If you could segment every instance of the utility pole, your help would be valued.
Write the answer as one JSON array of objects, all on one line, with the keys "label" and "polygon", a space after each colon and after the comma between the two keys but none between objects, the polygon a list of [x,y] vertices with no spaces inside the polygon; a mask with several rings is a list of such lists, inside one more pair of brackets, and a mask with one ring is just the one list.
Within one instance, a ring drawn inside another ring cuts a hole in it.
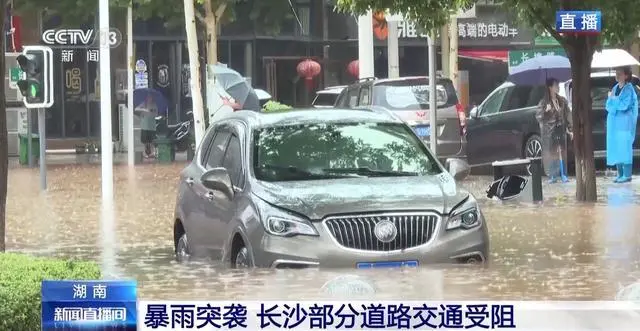
[{"label": "utility pole", "polygon": [[450,43],[449,46],[449,76],[456,90],[459,91],[460,87],[459,81],[458,66],[458,41],[459,37],[458,26],[458,21],[457,16],[452,15],[450,20],[449,39]]},{"label": "utility pole", "polygon": [[369,78],[375,76],[374,65],[373,27],[373,21],[372,12],[370,9],[366,14],[359,17],[358,20],[358,38],[359,70],[359,78]]},{"label": "utility pole", "polygon": [[398,22],[403,21],[403,16],[398,14],[392,15],[386,14],[386,18],[388,30],[387,44],[388,64],[388,78],[396,78],[400,77],[399,68],[399,41]]},{"label": "utility pole", "polygon": [[450,49],[449,24],[445,24],[440,30],[441,44],[440,42],[441,54],[441,69],[443,77],[450,77],[449,63],[450,61],[449,57],[450,55]]},{"label": "utility pole", "polygon": [[195,11],[193,0],[184,0],[184,5],[185,19],[190,68],[191,98],[192,96],[194,122],[195,128],[195,143],[197,149],[203,138],[205,130],[204,115],[204,106],[201,89],[200,64],[198,54],[199,54],[197,38]]},{"label": "utility pole", "polygon": [[428,48],[429,72],[428,76],[429,84],[429,107],[430,137],[430,149],[436,159],[438,158],[437,149],[437,116],[436,111],[437,107],[436,96],[436,75],[437,67],[436,62],[437,62],[435,46],[435,42],[436,34],[434,29],[428,38]]},{"label": "utility pole", "polygon": [[127,59],[128,63],[127,70],[127,119],[126,136],[128,137],[127,142],[128,164],[131,167],[135,165],[135,152],[134,129],[134,108],[133,101],[134,85],[133,76],[134,66],[133,43],[132,29],[133,21],[133,0],[131,1],[128,7],[127,16]]}]

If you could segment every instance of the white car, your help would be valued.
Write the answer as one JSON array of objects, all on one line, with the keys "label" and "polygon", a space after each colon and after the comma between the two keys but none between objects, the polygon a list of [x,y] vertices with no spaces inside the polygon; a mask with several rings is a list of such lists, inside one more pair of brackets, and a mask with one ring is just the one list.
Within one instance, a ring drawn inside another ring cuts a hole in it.
[{"label": "white car", "polygon": [[340,94],[346,86],[332,86],[334,87],[329,87],[322,90],[316,92],[316,95],[312,103],[313,108],[334,108],[337,99]]}]

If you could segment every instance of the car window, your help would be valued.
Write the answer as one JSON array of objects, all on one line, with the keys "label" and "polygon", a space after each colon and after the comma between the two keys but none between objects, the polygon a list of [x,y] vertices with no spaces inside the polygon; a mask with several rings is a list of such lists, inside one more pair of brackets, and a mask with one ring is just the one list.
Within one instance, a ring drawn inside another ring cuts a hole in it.
[{"label": "car window", "polygon": [[370,86],[363,86],[360,90],[360,92],[358,106],[366,106],[370,105]]},{"label": "car window", "polygon": [[[373,95],[374,97],[372,102],[374,105],[383,107],[393,110],[410,110],[427,109],[430,107],[429,94],[429,83],[427,78],[410,79],[389,81],[378,83],[374,86]],[[436,100],[438,109],[452,106],[458,103],[457,95],[451,81],[440,79],[436,86]]]},{"label": "car window", "polygon": [[224,155],[225,149],[230,133],[225,129],[221,129],[216,135],[212,143],[209,148],[208,153],[207,160],[205,166],[206,169],[210,169],[222,166],[222,162]]},{"label": "car window", "polygon": [[592,105],[595,105],[599,107],[603,107],[608,97],[608,94],[612,89],[616,82],[614,77],[600,77],[596,78],[591,78],[591,89]]},{"label": "car window", "polygon": [[344,88],[337,98],[335,105],[338,107],[346,107],[347,103],[348,90]]},{"label": "car window", "polygon": [[240,141],[235,134],[233,136],[232,134],[225,152],[224,159],[222,165],[228,172],[232,182],[234,186],[242,187],[243,181],[242,173],[241,150],[241,146]]},{"label": "car window", "polygon": [[312,104],[315,106],[334,106],[336,103],[337,98],[339,94],[337,93],[318,93]]},{"label": "car window", "polygon": [[200,146],[200,151],[201,149],[200,155],[199,164],[203,165],[207,163],[206,162],[208,154],[209,147],[211,143],[217,132],[215,128],[211,128],[207,133],[203,140],[203,141]]},{"label": "car window", "polygon": [[443,171],[423,144],[407,126],[401,123],[369,123],[351,122],[341,123],[299,124],[264,128],[255,132],[252,161],[252,166],[257,179],[267,181],[289,181],[368,176],[375,177],[412,176],[437,174]]},{"label": "car window", "polygon": [[506,99],[502,106],[500,111],[506,111],[518,109],[525,108],[529,100],[532,89],[532,86],[513,86],[510,90],[506,97]]},{"label": "car window", "polygon": [[491,95],[485,100],[481,106],[481,111],[479,115],[484,116],[494,114],[498,112],[501,107],[506,94],[509,91],[510,87],[503,87]]},{"label": "car window", "polygon": [[356,87],[350,87],[348,90],[348,107],[353,108],[353,107],[357,107],[357,105],[359,94],[359,90],[358,86],[354,86]]},{"label": "car window", "polygon": [[525,107],[532,107],[537,106],[544,97],[544,96],[546,92],[546,87],[544,86],[535,86],[537,87],[533,87],[529,96],[529,99],[526,104]]}]

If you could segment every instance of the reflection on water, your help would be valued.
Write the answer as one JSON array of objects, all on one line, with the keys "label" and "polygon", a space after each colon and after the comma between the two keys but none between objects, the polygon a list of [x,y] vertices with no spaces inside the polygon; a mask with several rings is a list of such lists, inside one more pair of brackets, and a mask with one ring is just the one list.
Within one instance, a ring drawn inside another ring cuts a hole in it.
[{"label": "reflection on water", "polygon": [[[168,166],[146,165],[131,171],[126,167],[115,167],[114,238],[105,238],[101,235],[100,170],[98,166],[76,166],[52,168],[49,172],[49,191],[43,194],[38,191],[38,169],[14,169],[10,170],[8,207],[7,248],[43,254],[93,259],[101,263],[102,256],[115,265],[114,272],[120,277],[139,279],[141,298],[148,299],[273,299],[328,298],[330,294],[322,288],[328,281],[345,274],[363,277],[372,281],[378,299],[566,299],[613,299],[619,286],[640,279],[640,228],[638,184],[610,184],[610,178],[599,181],[600,202],[596,204],[577,204],[572,202],[575,184],[544,186],[546,202],[542,205],[518,204],[507,205],[482,198],[490,178],[474,178],[464,183],[480,200],[489,223],[492,243],[491,266],[485,269],[462,266],[393,270],[272,270],[233,271],[212,263],[194,263],[180,266],[173,261],[172,244],[172,222],[177,175],[184,165],[177,164]],[[102,250],[104,240],[116,242],[113,258]]]}]

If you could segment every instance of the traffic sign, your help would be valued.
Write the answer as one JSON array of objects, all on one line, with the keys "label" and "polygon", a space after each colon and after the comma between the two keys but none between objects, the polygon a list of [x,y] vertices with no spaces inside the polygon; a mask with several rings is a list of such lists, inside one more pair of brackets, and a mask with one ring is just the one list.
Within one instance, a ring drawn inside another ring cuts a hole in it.
[{"label": "traffic sign", "polygon": [[14,67],[10,68],[10,79],[9,84],[10,88],[15,89],[18,87],[17,82],[23,78],[24,73],[21,68],[17,67]]}]

